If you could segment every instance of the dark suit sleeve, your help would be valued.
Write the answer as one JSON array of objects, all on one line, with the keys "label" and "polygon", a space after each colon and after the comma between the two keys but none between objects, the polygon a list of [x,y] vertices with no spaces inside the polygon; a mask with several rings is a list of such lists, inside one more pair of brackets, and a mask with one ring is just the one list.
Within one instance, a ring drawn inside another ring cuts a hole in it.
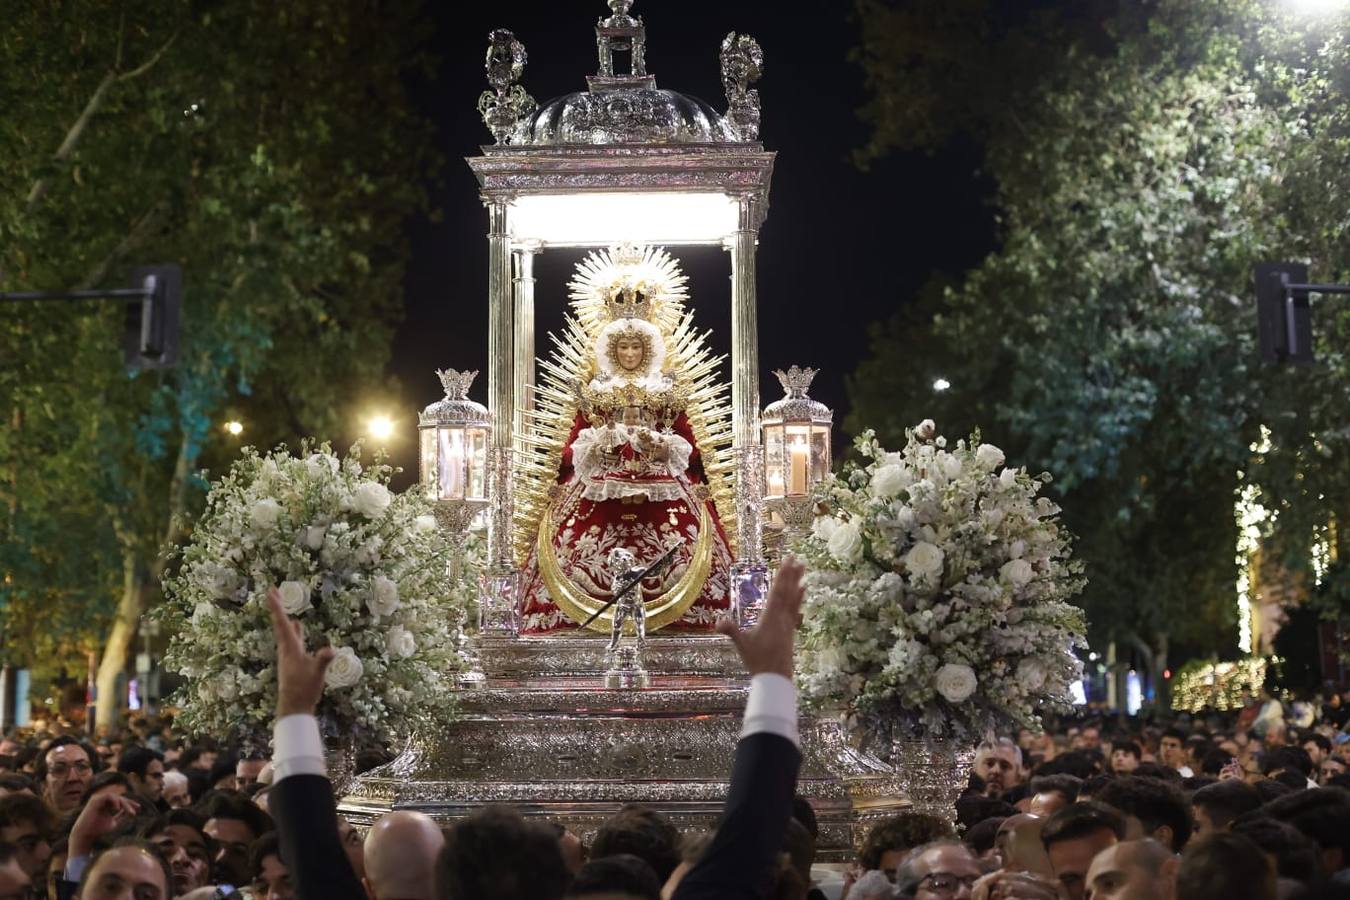
[{"label": "dark suit sleeve", "polygon": [[269,793],[269,807],[278,827],[282,857],[288,868],[299,900],[366,900],[366,894],[342,848],[337,825],[337,813],[331,785],[327,778],[317,775],[293,775],[278,780]]},{"label": "dark suit sleeve", "polygon": [[801,758],[798,748],[787,738],[766,731],[743,737],[738,744],[733,765],[729,794],[716,835],[705,854],[680,883],[673,900],[733,900],[758,897],[765,876],[781,852],[789,820],[792,815],[792,805]]}]

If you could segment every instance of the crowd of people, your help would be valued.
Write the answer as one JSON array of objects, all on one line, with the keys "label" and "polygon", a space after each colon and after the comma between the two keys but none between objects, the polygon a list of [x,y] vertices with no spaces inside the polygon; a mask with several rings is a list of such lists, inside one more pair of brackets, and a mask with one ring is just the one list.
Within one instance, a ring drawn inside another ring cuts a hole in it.
[{"label": "crowd of people", "polygon": [[0,900],[148,900],[233,898],[327,900],[655,900],[716,898],[990,900],[1212,900],[1350,897],[1350,696],[1332,690],[1316,721],[1296,727],[1279,719],[1203,716],[1151,725],[1107,719],[1054,723],[1043,733],[989,740],[977,749],[969,786],[949,816],[910,811],[872,823],[846,876],[826,880],[815,863],[816,818],[809,803],[794,795],[798,763],[796,696],[791,684],[793,631],[801,598],[799,566],[785,563],[759,626],[744,631],[725,625],[753,679],[722,821],[711,834],[682,834],[660,813],[642,806],[625,807],[588,838],[500,806],[444,827],[418,812],[397,811],[380,818],[363,834],[338,816],[315,717],[329,651],[309,652],[275,600],[280,695],[271,754],[237,754],[215,744],[180,740],[168,720],[140,719],[92,744],[76,736],[27,730],[0,738]]}]

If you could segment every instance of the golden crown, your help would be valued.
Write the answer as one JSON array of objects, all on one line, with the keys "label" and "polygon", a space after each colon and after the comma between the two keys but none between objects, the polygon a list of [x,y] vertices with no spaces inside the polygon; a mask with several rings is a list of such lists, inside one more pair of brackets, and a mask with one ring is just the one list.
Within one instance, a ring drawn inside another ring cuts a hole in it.
[{"label": "golden crown", "polygon": [[615,287],[606,305],[610,320],[629,318],[651,321],[656,305],[644,284],[620,284]]}]

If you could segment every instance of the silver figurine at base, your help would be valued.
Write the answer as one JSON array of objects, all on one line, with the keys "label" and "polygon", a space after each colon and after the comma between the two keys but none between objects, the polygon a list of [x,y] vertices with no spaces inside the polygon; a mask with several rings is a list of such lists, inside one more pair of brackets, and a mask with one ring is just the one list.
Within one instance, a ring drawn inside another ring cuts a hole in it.
[{"label": "silver figurine at base", "polygon": [[[636,556],[628,549],[618,548],[611,551],[607,561],[611,576],[611,598],[606,606],[612,609],[611,637],[606,652],[609,664],[605,677],[606,687],[647,687],[650,681],[642,663],[642,652],[646,642],[646,612],[640,586],[644,579],[661,574],[670,564],[680,544],[676,543],[654,562],[646,566],[638,565]],[[636,639],[630,643],[623,643],[624,624],[632,620]]]}]

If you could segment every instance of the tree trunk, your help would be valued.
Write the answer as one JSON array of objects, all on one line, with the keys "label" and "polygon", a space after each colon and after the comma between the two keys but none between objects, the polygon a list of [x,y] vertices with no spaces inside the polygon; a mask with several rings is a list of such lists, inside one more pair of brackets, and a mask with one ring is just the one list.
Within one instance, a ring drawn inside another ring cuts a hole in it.
[{"label": "tree trunk", "polygon": [[1165,632],[1161,632],[1156,635],[1152,675],[1156,691],[1157,704],[1163,711],[1171,711],[1171,682],[1164,674],[1168,668],[1169,635]]},{"label": "tree trunk", "polygon": [[126,548],[123,556],[124,582],[122,594],[97,672],[96,728],[116,723],[121,700],[117,687],[118,676],[124,671],[127,656],[137,631],[142,610],[145,579],[137,552],[132,548]]},{"label": "tree trunk", "polygon": [[197,444],[184,433],[169,487],[169,507],[165,532],[158,543],[159,548],[148,570],[142,567],[136,536],[123,527],[114,512],[115,528],[124,548],[124,586],[121,600],[105,644],[97,675],[97,724],[114,724],[121,705],[121,699],[116,689],[117,676],[125,670],[127,657],[138,631],[141,617],[145,610],[147,597],[159,584],[168,562],[168,554],[180,536],[182,519],[186,504],[187,479],[196,455],[192,448]]}]

